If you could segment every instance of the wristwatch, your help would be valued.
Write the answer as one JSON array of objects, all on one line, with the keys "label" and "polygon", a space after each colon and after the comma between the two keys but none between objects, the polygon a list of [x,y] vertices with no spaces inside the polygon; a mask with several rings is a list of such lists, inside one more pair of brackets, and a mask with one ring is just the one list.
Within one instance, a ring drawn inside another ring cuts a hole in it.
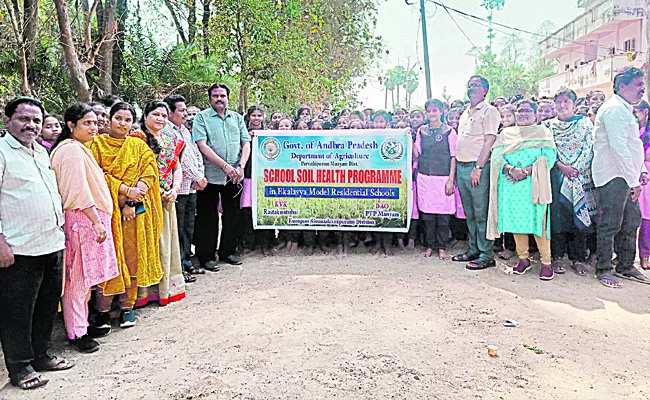
[{"label": "wristwatch", "polygon": [[135,207],[137,203],[136,201],[128,201],[127,200],[126,205],[130,207]]},{"label": "wristwatch", "polygon": [[244,166],[240,163],[238,163],[237,166],[239,168],[244,168]]},{"label": "wristwatch", "polygon": [[474,167],[475,169],[482,170],[483,168],[483,166],[479,166],[477,163]]}]

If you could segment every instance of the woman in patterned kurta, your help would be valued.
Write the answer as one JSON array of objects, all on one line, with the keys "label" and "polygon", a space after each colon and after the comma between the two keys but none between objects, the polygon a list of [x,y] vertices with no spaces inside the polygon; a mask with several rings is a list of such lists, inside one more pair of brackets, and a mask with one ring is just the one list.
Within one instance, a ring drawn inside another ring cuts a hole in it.
[{"label": "woman in patterned kurta", "polygon": [[563,89],[554,96],[558,113],[558,117],[547,122],[553,134],[557,149],[557,161],[551,172],[551,181],[554,201],[551,205],[551,216],[552,232],[551,245],[553,262],[552,266],[555,273],[562,273],[566,270],[563,259],[567,252],[573,269],[579,275],[586,275],[588,270],[585,263],[587,246],[586,235],[593,230],[593,222],[597,212],[595,189],[591,174],[591,164],[593,157],[593,125],[588,117],[574,115],[574,103],[577,98],[576,93],[569,89]]},{"label": "woman in patterned kurta", "polygon": [[157,301],[163,306],[169,303],[181,300],[185,297],[185,284],[180,253],[175,204],[182,178],[182,172],[179,161],[180,155],[184,145],[183,141],[161,132],[167,123],[168,109],[165,102],[151,102],[145,107],[142,119],[142,131],[134,131],[129,134],[145,141],[157,156],[161,197],[162,203],[163,229],[160,238],[160,256],[163,272],[163,277],[158,285],[145,288],[139,288],[136,306],[141,307],[152,301]]},{"label": "woman in patterned kurta", "polygon": [[547,128],[536,124],[537,105],[533,101],[525,99],[516,103],[516,117],[518,126],[504,129],[498,137],[493,149],[492,159],[490,208],[488,220],[488,239],[495,239],[502,232],[513,232],[515,239],[519,260],[514,269],[514,274],[523,274],[530,269],[531,265],[529,258],[528,234],[534,234],[542,259],[542,266],[539,277],[543,280],[553,279],[554,275],[551,265],[549,205],[551,201],[550,169],[556,163],[556,152],[552,134]]}]

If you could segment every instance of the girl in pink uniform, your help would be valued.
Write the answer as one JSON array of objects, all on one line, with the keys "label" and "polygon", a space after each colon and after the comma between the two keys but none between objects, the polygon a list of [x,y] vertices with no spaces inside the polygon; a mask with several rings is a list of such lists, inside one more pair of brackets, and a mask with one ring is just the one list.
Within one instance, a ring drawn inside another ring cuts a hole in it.
[{"label": "girl in pink uniform", "polygon": [[428,121],[428,125],[424,125],[419,129],[414,146],[414,157],[418,158],[417,191],[419,217],[425,231],[426,239],[426,250],[422,255],[428,258],[432,255],[434,249],[438,251],[439,258],[445,260],[449,258],[446,252],[445,247],[450,235],[449,224],[450,216],[456,213],[456,207],[454,193],[454,185],[456,170],[456,161],[455,157],[457,134],[453,128],[442,122],[443,104],[440,100],[433,99],[426,102],[425,111]]}]

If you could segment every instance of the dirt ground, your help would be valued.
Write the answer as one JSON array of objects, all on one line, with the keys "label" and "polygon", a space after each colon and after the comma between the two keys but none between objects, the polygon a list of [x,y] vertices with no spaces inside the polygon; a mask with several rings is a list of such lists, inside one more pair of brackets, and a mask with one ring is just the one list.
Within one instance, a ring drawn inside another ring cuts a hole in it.
[{"label": "dirt ground", "polygon": [[[390,258],[366,255],[297,257],[282,255],[266,259],[258,255],[249,256],[242,267],[223,267],[221,272],[200,276],[198,282],[189,286],[187,299],[166,307],[149,307],[137,311],[138,326],[125,331],[116,326],[110,335],[102,339],[100,352],[83,356],[67,346],[61,322],[54,333],[55,350],[78,363],[70,371],[46,374],[52,380],[45,388],[29,393],[9,387],[4,369],[0,398],[15,400],[50,399],[251,399],[563,399],[650,399],[650,287],[628,281],[622,290],[607,289],[590,277],[579,277],[569,272],[549,283],[537,280],[537,267],[524,276],[505,275],[500,267],[481,272],[467,272],[461,264],[422,259],[416,252]],[[487,345],[498,345],[498,358],[487,355]],[[503,321],[509,318],[519,322],[518,328],[503,327]],[[525,345],[543,350],[543,355],[527,349]]]}]

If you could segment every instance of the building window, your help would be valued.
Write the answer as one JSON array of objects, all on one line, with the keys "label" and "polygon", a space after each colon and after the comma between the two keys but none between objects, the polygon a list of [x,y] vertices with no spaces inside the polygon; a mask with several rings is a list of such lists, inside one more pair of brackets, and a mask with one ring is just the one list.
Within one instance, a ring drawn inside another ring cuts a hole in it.
[{"label": "building window", "polygon": [[611,55],[615,55],[616,53],[616,49],[615,47],[611,47],[610,49],[609,47],[608,54]]},{"label": "building window", "polygon": [[596,22],[597,18],[597,8],[595,8],[591,10],[591,22],[594,23]]},{"label": "building window", "polygon": [[624,43],[624,50],[627,51],[635,51],[635,38],[627,40]]}]

